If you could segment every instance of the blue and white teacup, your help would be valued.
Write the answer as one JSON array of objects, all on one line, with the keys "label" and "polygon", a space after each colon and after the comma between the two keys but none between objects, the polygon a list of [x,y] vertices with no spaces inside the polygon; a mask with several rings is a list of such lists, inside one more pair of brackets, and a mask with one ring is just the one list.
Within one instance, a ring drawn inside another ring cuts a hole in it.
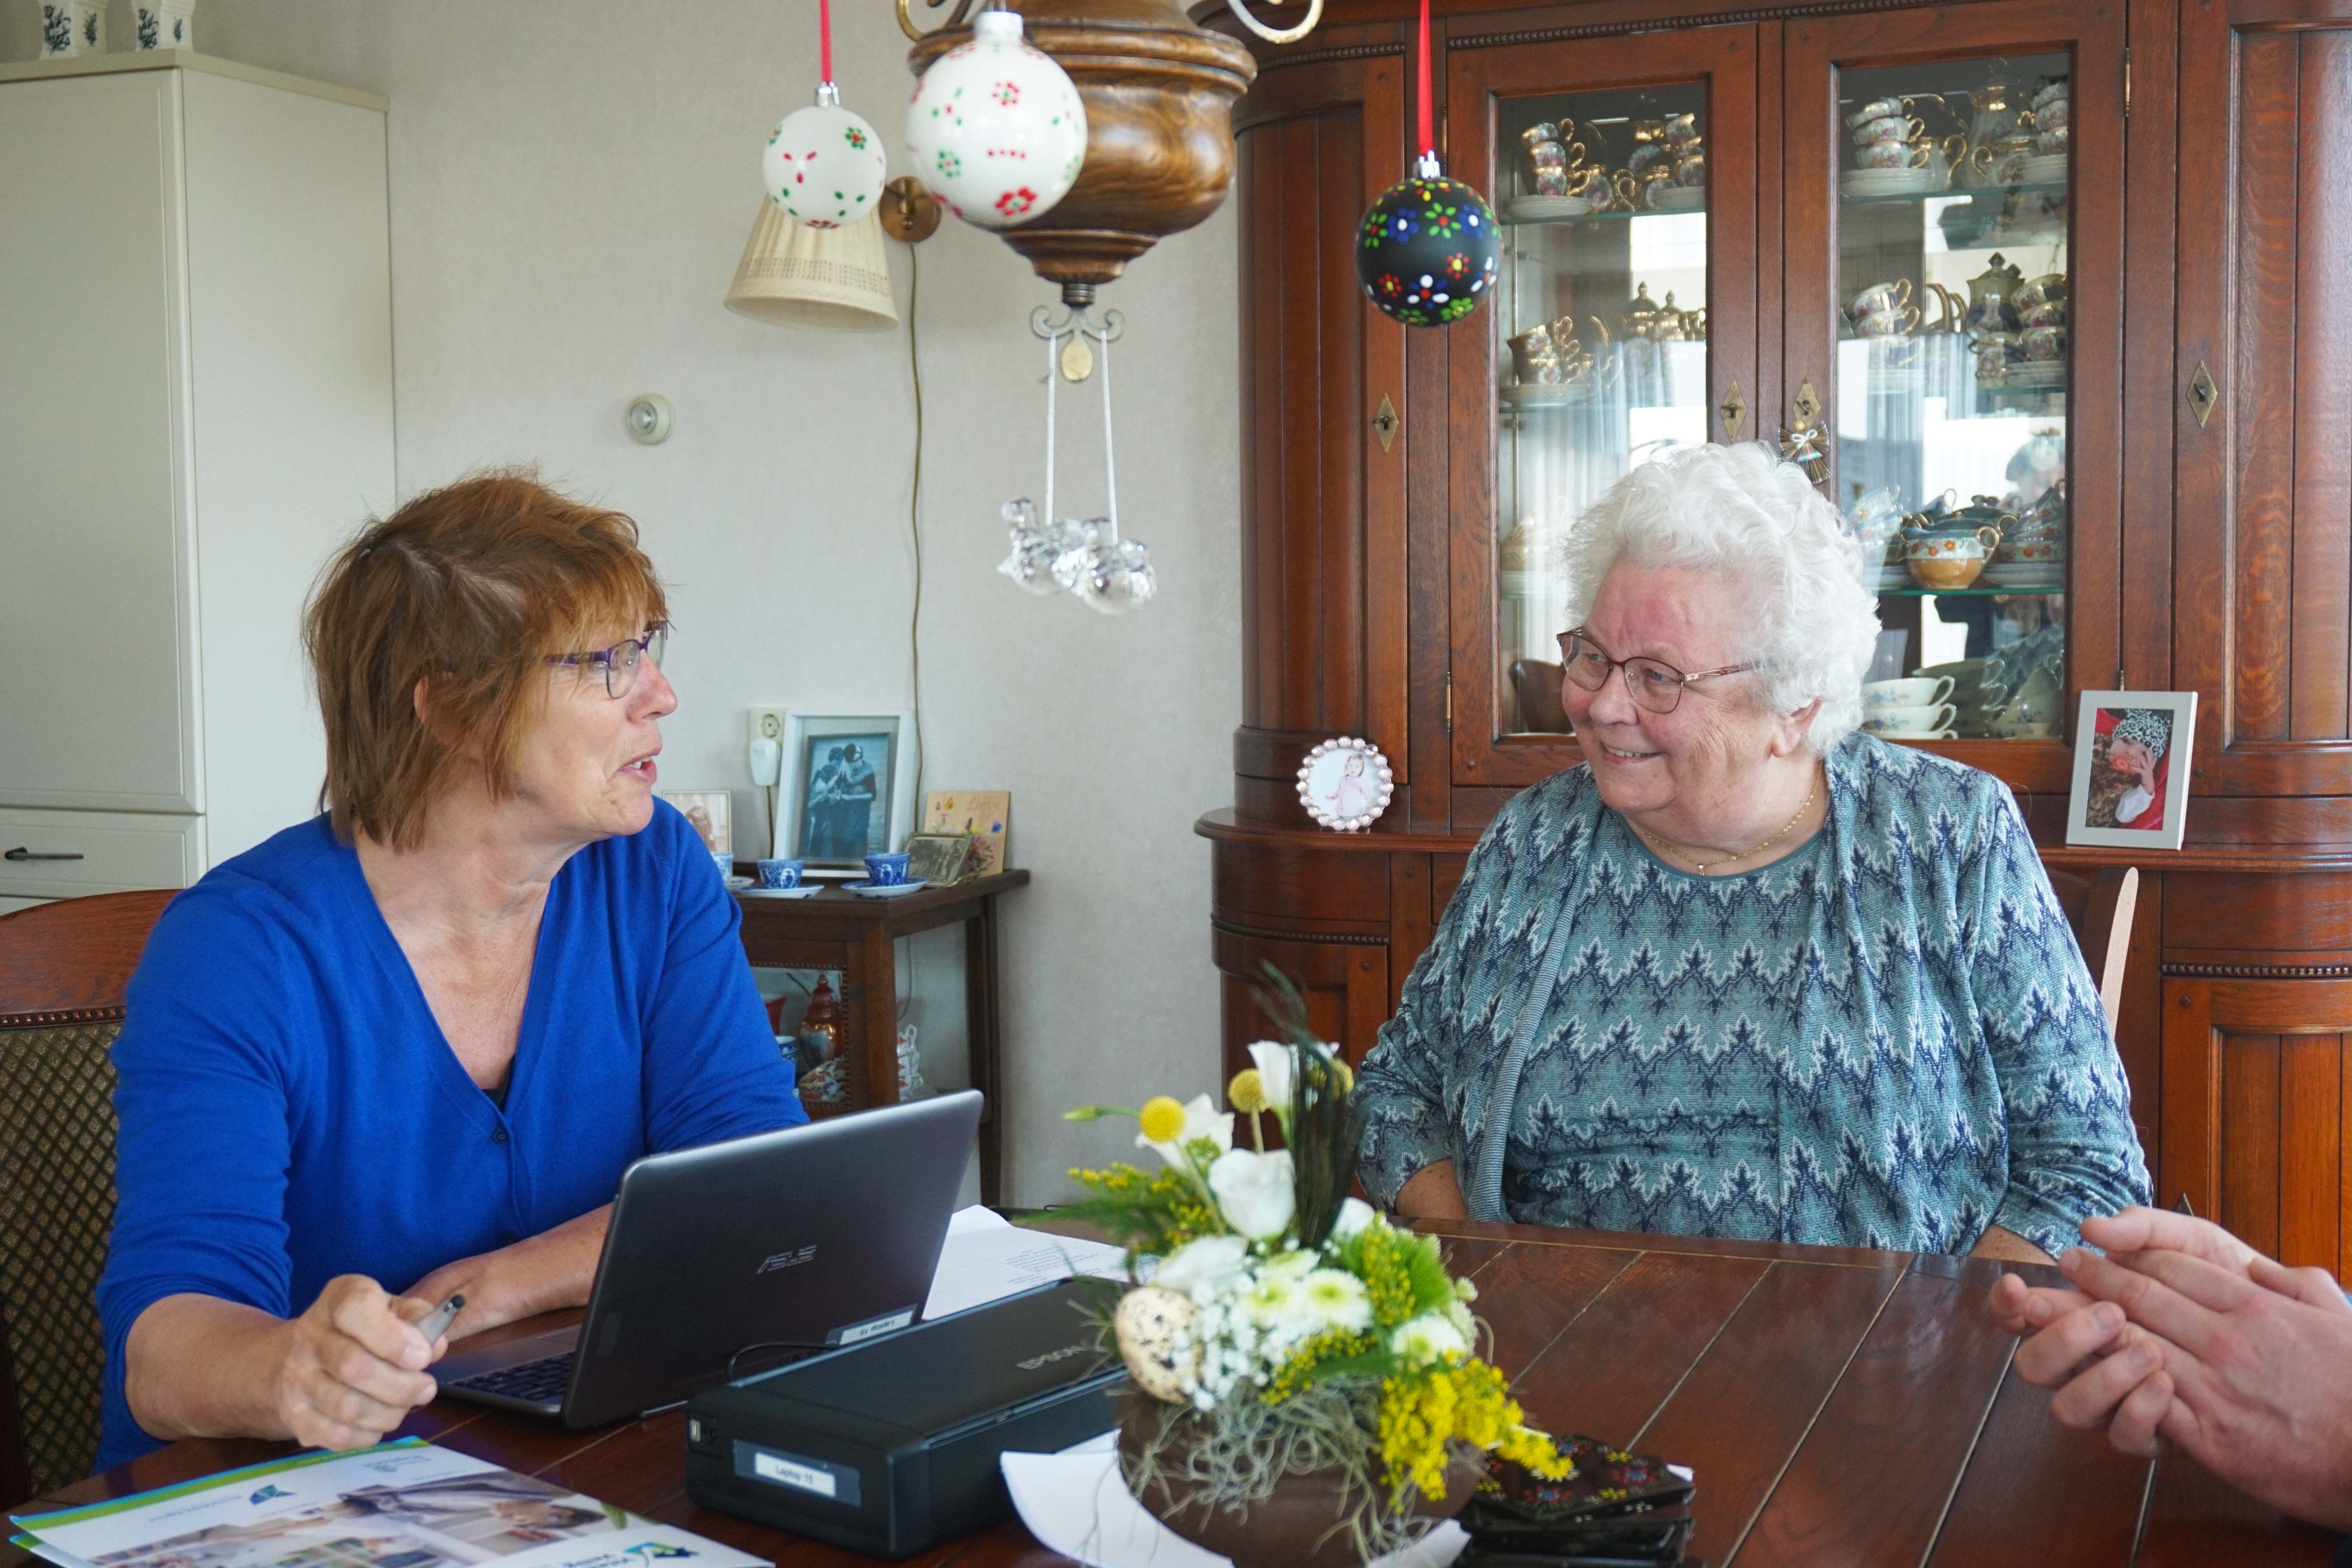
[{"label": "blue and white teacup", "polygon": [[799,888],[802,882],[804,862],[795,858],[762,858],[755,862],[758,887],[763,889],[777,890]]},{"label": "blue and white teacup", "polygon": [[870,854],[864,858],[871,884],[876,887],[893,887],[904,885],[908,879],[909,856],[905,852]]},{"label": "blue and white teacup", "polygon": [[722,879],[731,878],[734,874],[734,862],[730,853],[723,851],[710,851],[713,860]]}]

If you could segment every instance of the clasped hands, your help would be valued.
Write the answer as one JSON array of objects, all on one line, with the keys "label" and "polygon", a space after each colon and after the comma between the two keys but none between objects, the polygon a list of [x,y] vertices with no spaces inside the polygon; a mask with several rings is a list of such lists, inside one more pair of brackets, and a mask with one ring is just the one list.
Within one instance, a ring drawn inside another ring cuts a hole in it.
[{"label": "clasped hands", "polygon": [[2153,1458],[2168,1442],[2243,1490],[2298,1518],[2336,1529],[2352,1529],[2352,1304],[2324,1268],[2287,1268],[2210,1222],[2140,1206],[2084,1221],[2083,1237],[2106,1254],[2069,1248],[2057,1262],[2074,1289],[2027,1286],[2017,1275],[2004,1275],[1991,1289],[1991,1310],[2005,1329],[2024,1338],[2012,1364],[2026,1381],[2053,1390],[2051,1411],[2063,1425],[2105,1428],[2116,1448]]}]

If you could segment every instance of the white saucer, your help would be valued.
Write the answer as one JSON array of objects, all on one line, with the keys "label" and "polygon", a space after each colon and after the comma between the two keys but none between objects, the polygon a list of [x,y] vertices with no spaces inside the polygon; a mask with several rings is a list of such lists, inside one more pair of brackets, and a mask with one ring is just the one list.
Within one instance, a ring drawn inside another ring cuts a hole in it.
[{"label": "white saucer", "polygon": [[755,878],[738,875],[729,875],[724,878],[725,886],[731,889],[741,890],[751,889],[755,884]]},{"label": "white saucer", "polygon": [[2006,367],[2005,383],[2010,389],[2048,389],[2063,386],[2066,379],[2066,364],[2062,361],[2030,361],[2012,363]]},{"label": "white saucer", "polygon": [[1706,191],[1705,187],[1675,187],[1657,190],[1649,199],[1650,209],[1660,212],[1677,213],[1703,210],[1706,205]]},{"label": "white saucer", "polygon": [[1851,170],[1841,177],[1841,194],[1850,197],[1870,197],[1927,193],[1936,188],[1934,172],[1924,168]]},{"label": "white saucer", "polygon": [[1576,381],[1566,383],[1517,383],[1500,388],[1501,401],[1517,407],[1550,407],[1590,402],[1596,391],[1592,372],[1588,372]]},{"label": "white saucer", "polygon": [[810,898],[824,889],[822,884],[804,883],[797,887],[783,889],[769,889],[748,887],[737,889],[746,896],[791,900]]},{"label": "white saucer", "polygon": [[892,898],[903,896],[919,890],[929,885],[927,879],[912,879],[903,884],[877,888],[868,878],[842,884],[847,891],[866,897],[879,898]]},{"label": "white saucer", "polygon": [[2037,185],[2055,185],[2066,183],[2068,169],[2068,155],[2063,153],[2033,155],[2023,160],[2020,167],[2022,184]]},{"label": "white saucer", "polygon": [[1500,205],[1498,216],[1506,223],[1538,222],[1586,216],[1593,209],[1591,201],[1583,196],[1529,195],[1507,200]]}]

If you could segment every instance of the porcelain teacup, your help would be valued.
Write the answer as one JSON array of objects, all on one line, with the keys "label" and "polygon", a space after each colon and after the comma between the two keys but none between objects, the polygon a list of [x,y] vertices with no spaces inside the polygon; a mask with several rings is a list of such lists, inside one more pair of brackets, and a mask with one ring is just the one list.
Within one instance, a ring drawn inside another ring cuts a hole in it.
[{"label": "porcelain teacup", "polygon": [[803,861],[796,858],[762,858],[755,862],[757,886],[762,889],[776,890],[794,889],[801,885],[804,866]]},{"label": "porcelain teacup", "polygon": [[1870,319],[1883,315],[1898,316],[1912,305],[1913,285],[1907,278],[1871,285],[1859,291],[1849,303],[1848,313],[1859,331],[1864,330],[1864,323]]},{"label": "porcelain teacup", "polygon": [[1869,710],[1862,728],[1874,733],[1923,734],[1945,730],[1957,720],[1958,709],[1947,701],[1942,704],[1894,707]]},{"label": "porcelain teacup", "polygon": [[2061,360],[2065,354],[2066,331],[2063,325],[2036,325],[2018,334],[2018,348],[2024,359],[2030,362],[2044,362]]},{"label": "porcelain teacup", "polygon": [[871,885],[877,888],[902,886],[908,881],[909,854],[903,852],[873,854],[864,857]]},{"label": "porcelain teacup", "polygon": [[1906,107],[1902,100],[1895,98],[1883,98],[1864,103],[1845,117],[1845,123],[1849,129],[1857,129],[1874,121],[1905,115]]},{"label": "porcelain teacup", "polygon": [[1928,152],[1924,146],[1916,146],[1903,139],[1872,142],[1856,150],[1856,167],[1866,169],[1890,169],[1924,168],[1928,165]]},{"label": "porcelain teacup", "polygon": [[1956,684],[1950,676],[1903,678],[1867,683],[1861,689],[1865,710],[1874,714],[1891,710],[1922,706],[1933,707],[1948,702]]}]

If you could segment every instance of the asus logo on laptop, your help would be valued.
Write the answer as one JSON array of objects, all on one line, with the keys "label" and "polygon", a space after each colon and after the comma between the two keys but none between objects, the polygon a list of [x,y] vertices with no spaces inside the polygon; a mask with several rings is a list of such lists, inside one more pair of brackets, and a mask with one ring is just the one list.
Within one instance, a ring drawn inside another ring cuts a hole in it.
[{"label": "asus logo on laptop", "polygon": [[1081,1352],[1088,1347],[1082,1342],[1017,1363],[1019,1369],[1025,1371],[1034,1371],[1050,1363]]},{"label": "asus logo on laptop", "polygon": [[814,1243],[801,1247],[773,1254],[765,1258],[755,1272],[760,1275],[807,1263],[813,1259],[817,1249]]}]

